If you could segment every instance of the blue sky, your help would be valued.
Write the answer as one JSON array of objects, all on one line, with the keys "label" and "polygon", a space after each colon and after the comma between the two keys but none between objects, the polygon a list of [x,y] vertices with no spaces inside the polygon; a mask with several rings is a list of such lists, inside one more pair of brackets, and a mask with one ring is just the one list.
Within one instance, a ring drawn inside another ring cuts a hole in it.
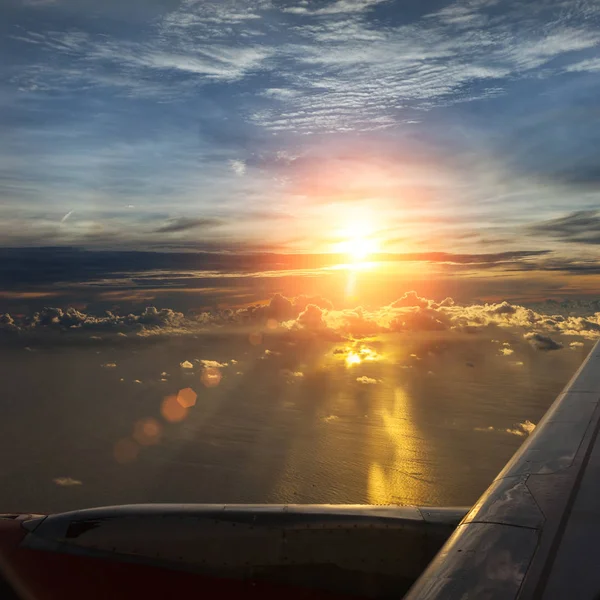
[{"label": "blue sky", "polygon": [[474,253],[549,249],[557,259],[597,261],[598,235],[600,114],[596,100],[600,93],[600,4],[593,0],[409,2],[382,0],[276,1],[118,0],[7,0],[0,29],[3,60],[0,66],[0,200],[3,214],[0,231],[3,246],[74,246],[91,249],[268,249],[286,252],[328,252],[359,223],[381,250],[392,252],[440,251]]}]

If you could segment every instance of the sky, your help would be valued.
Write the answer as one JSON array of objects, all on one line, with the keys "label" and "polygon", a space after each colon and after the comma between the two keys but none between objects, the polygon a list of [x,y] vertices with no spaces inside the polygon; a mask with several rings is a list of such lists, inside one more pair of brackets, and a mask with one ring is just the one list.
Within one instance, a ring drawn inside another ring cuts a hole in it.
[{"label": "sky", "polygon": [[306,254],[342,252],[358,237],[368,250],[397,255],[438,252],[465,255],[511,253],[501,263],[517,271],[535,271],[535,277],[573,282],[573,293],[589,293],[598,271],[599,211],[598,121],[600,6],[596,0],[521,2],[489,0],[396,2],[392,0],[255,1],[137,0],[6,0],[0,33],[3,59],[0,69],[0,131],[3,140],[0,164],[1,240],[4,247],[74,248],[81,250]]}]

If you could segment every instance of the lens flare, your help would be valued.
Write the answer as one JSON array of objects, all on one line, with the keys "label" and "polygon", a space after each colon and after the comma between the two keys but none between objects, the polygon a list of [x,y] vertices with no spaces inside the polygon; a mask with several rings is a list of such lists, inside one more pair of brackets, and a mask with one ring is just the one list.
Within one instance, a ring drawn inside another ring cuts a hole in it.
[{"label": "lens flare", "polygon": [[210,367],[204,369],[201,376],[201,380],[204,385],[208,388],[217,387],[221,381],[222,377],[221,371],[217,368]]},{"label": "lens flare", "polygon": [[197,398],[197,394],[193,389],[188,387],[180,390],[177,395],[177,402],[183,407],[187,409],[195,406]]},{"label": "lens flare", "polygon": [[135,423],[132,437],[136,442],[142,446],[154,445],[158,443],[162,434],[162,427],[156,419],[149,418],[139,420]]},{"label": "lens flare", "polygon": [[161,415],[167,422],[174,423],[181,422],[187,417],[188,411],[188,407],[182,404],[179,399],[179,394],[165,397],[161,405]]}]

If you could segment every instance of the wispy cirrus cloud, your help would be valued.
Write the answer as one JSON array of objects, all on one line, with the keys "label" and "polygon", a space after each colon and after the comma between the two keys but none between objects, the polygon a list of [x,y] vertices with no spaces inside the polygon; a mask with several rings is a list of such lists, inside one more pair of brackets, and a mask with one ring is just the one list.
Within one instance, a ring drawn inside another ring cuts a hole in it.
[{"label": "wispy cirrus cloud", "polygon": [[[582,22],[574,26],[573,19],[562,19],[543,29],[531,27],[537,12],[512,3],[502,16],[492,14],[495,2],[456,2],[414,23],[397,25],[372,23],[365,14],[346,14],[342,11],[328,20],[299,21],[293,29],[298,37],[296,42],[285,46],[286,55],[306,67],[285,75],[291,83],[288,98],[280,90],[276,96],[291,108],[274,107],[255,114],[256,121],[274,130],[319,131],[373,130],[400,124],[407,109],[421,110],[468,100],[494,97],[504,92],[507,80],[529,76],[527,72],[542,66],[556,58],[593,48],[600,40],[598,31]],[[307,7],[301,14],[313,14]],[[299,89],[305,92],[299,96],[295,95]]]},{"label": "wispy cirrus cloud", "polygon": [[[254,112],[253,121],[273,130],[323,130],[376,129],[402,123],[407,108],[426,109],[436,105],[494,96],[503,92],[505,79],[520,77],[560,56],[591,49],[600,42],[600,33],[580,18],[564,16],[541,29],[530,26],[537,16],[535,9],[512,3],[502,15],[492,13],[495,3],[458,1],[409,25],[370,20],[371,11],[390,0],[338,0],[319,7],[308,2],[281,9],[267,1],[253,4],[185,2],[180,8],[162,16],[150,39],[134,42],[107,35],[97,36],[82,31],[24,32],[18,38],[72,57],[71,75],[61,67],[54,83],[62,86],[69,78],[99,85],[136,88],[138,93],[165,94],[174,87],[181,93],[191,91],[189,80],[171,81],[160,90],[148,83],[147,71],[179,73],[195,78],[195,84],[213,81],[233,82],[262,70],[288,83],[272,90],[271,96],[287,106],[270,107]],[[53,68],[28,68],[19,76],[32,90],[52,86]],[[267,35],[276,23],[289,28],[290,35],[273,37]],[[593,68],[593,58],[565,67],[573,71]]]},{"label": "wispy cirrus cloud", "polygon": [[362,12],[390,0],[335,0],[326,4],[327,5],[318,7],[305,0],[297,3],[297,5],[283,9],[283,12],[300,15],[331,15],[355,13]]},{"label": "wispy cirrus cloud", "polygon": [[26,6],[39,7],[43,7],[50,6],[58,4],[62,0],[21,0],[22,4]]},{"label": "wispy cirrus cloud", "polygon": [[[70,65],[67,69],[50,64],[42,69],[39,65],[32,65],[15,79],[19,82],[29,82],[29,90],[34,84],[38,90],[48,86],[55,87],[65,87],[70,83],[78,86],[91,84],[107,87],[130,87],[143,94],[167,93],[168,86],[158,81],[149,85],[144,72],[155,71],[180,73],[200,77],[200,81],[235,81],[256,68],[274,51],[267,47],[250,44],[238,47],[206,42],[195,45],[186,41],[182,45],[159,35],[159,43],[149,42],[135,42],[80,32],[55,32],[45,33],[41,38],[32,31],[20,36],[19,40],[44,47],[69,57]],[[186,89],[187,82],[181,81],[175,83],[180,93]]]},{"label": "wispy cirrus cloud", "polygon": [[[95,28],[73,1],[49,7],[44,22],[32,19],[28,30],[15,20],[11,27],[11,60],[1,68],[7,83],[0,91],[0,103],[6,107],[0,171],[0,184],[11,205],[5,220],[11,245],[27,238],[25,223],[49,242],[93,244],[124,241],[118,222],[85,217],[99,206],[138,206],[127,243],[147,242],[142,232],[157,231],[170,213],[193,219],[212,214],[215,203],[231,215],[243,214],[243,206],[260,206],[261,211],[302,212],[305,204],[344,201],[368,201],[372,211],[398,228],[395,239],[406,237],[402,223],[412,223],[411,234],[419,243],[444,249],[476,224],[482,239],[521,246],[514,229],[556,210],[568,192],[589,194],[573,198],[574,208],[594,207],[595,158],[584,161],[562,143],[548,143],[548,133],[569,129],[577,119],[584,124],[589,148],[594,146],[593,109],[584,105],[593,94],[599,32],[597,3],[550,0],[540,3],[455,0],[445,5],[387,0],[333,0],[324,2],[220,1],[185,0],[161,5],[151,20],[138,13],[135,29],[115,18],[109,3],[103,14],[113,17]],[[430,231],[428,219],[434,211],[440,218],[460,211],[462,222]],[[44,206],[35,223],[24,213],[37,203]],[[303,226],[301,237],[324,216],[312,214]],[[576,174],[560,154],[583,166]],[[55,222],[71,210],[77,211],[57,229]],[[163,212],[159,226],[145,212]],[[62,5],[74,16],[66,28]],[[582,176],[589,179],[585,190],[575,189]],[[269,228],[269,234],[282,236],[282,228]],[[549,190],[544,178],[560,184]],[[467,112],[464,102],[478,103]],[[342,156],[354,151],[352,161]]]},{"label": "wispy cirrus cloud", "polygon": [[596,72],[600,71],[600,58],[591,58],[567,66],[566,70],[570,72]]}]

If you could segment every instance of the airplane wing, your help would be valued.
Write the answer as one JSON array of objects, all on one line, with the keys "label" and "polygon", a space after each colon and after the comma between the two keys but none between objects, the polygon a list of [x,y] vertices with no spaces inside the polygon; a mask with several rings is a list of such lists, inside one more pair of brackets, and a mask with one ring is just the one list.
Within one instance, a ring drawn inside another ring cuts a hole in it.
[{"label": "airplane wing", "polygon": [[469,508],[427,508],[388,506],[292,505],[171,505],[150,504],[97,508],[47,516],[25,515],[0,515],[0,558],[5,576],[20,597],[33,600],[106,599],[197,597],[200,592],[206,597],[255,598],[373,598],[405,593],[464,517]]},{"label": "airplane wing", "polygon": [[405,598],[412,600],[445,600],[479,598],[499,600],[528,599],[551,600],[569,598],[597,600],[600,593],[600,565],[597,552],[600,544],[600,444],[597,439],[600,428],[600,342],[598,342],[584,363],[553,404],[532,434],[517,452],[468,514]]}]

